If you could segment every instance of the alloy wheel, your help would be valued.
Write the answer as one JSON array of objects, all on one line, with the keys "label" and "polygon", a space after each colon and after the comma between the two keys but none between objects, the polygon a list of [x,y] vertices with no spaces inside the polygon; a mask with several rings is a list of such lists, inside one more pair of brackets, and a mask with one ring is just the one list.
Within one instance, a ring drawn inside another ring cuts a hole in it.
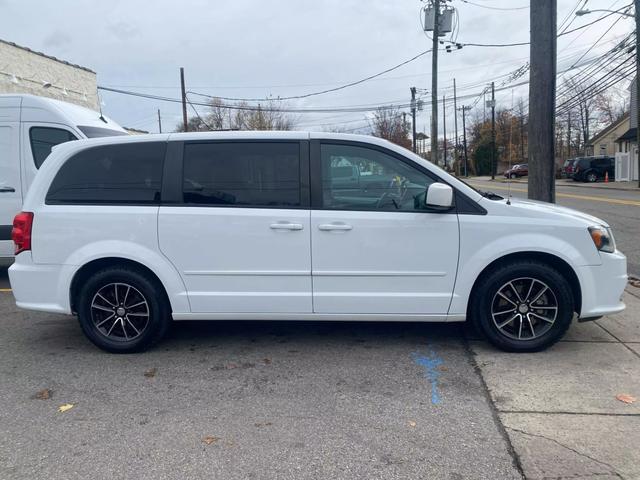
[{"label": "alloy wheel", "polygon": [[550,287],[539,279],[528,277],[521,277],[507,282],[499,288],[492,301],[491,308],[491,313],[494,325],[501,334],[511,339],[518,340],[532,340],[540,337],[550,330],[554,324],[558,315],[558,302],[556,296]]},{"label": "alloy wheel", "polygon": [[91,304],[91,318],[97,331],[111,340],[125,342],[131,341],[137,338],[142,334],[149,324],[150,312],[149,305],[143,294],[136,288],[126,283],[113,282],[105,285],[98,290],[93,297]]}]

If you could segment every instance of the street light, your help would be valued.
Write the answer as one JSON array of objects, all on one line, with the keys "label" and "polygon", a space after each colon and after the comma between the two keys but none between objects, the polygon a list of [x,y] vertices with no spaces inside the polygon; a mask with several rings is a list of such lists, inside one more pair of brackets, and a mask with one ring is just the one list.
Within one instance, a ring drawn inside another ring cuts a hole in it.
[{"label": "street light", "polygon": [[618,14],[628,18],[635,17],[636,29],[636,104],[636,127],[637,131],[636,144],[636,150],[638,150],[637,163],[638,187],[640,188],[640,118],[638,114],[640,110],[639,106],[640,98],[640,54],[639,50],[640,24],[640,0],[634,0],[635,12],[632,14],[620,11],[629,7],[624,7],[618,10],[594,9],[596,10],[583,9],[575,12],[575,16],[581,16],[589,14],[593,12],[605,12]]}]

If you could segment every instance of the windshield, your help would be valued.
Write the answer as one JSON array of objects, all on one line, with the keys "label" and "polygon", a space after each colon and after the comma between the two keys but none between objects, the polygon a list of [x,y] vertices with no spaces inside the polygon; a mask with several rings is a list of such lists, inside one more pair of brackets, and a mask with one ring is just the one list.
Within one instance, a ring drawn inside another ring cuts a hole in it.
[{"label": "windshield", "polygon": [[88,138],[97,138],[104,137],[117,136],[128,135],[127,133],[122,131],[106,128],[97,127],[89,126],[78,126],[81,132]]}]

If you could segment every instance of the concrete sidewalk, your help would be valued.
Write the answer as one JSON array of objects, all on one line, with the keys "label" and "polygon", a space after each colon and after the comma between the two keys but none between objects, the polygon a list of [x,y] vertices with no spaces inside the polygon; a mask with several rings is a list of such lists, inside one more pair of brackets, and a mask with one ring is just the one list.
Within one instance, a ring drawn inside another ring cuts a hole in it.
[{"label": "concrete sidewalk", "polygon": [[[560,187],[564,186],[569,187],[583,187],[606,190],[615,190],[633,192],[637,192],[640,196],[640,189],[637,181],[623,182],[614,182],[612,181],[607,183],[601,182],[592,183],[582,182],[577,182],[571,179],[556,179],[556,186]],[[496,175],[495,182],[502,183],[508,183],[509,181],[513,184],[528,184],[527,178],[513,179],[510,180],[501,176]],[[491,181],[491,176],[477,176],[475,177],[462,178],[463,180],[468,181],[478,180],[479,181]]]},{"label": "concrete sidewalk", "polygon": [[[561,478],[613,478],[640,479],[640,288],[629,286],[623,298],[628,307],[623,313],[593,322],[573,325],[565,339],[547,351],[534,354],[516,354],[500,353],[479,339],[470,339],[470,345],[500,420],[512,445],[526,479]],[[628,394],[638,399],[633,403],[624,403],[615,397],[620,394]]]}]

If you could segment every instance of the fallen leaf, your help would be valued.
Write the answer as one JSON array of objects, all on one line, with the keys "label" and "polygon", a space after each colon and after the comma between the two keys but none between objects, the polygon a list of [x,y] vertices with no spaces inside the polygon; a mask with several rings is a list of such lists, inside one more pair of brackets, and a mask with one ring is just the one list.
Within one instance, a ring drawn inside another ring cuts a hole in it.
[{"label": "fallen leaf", "polygon": [[259,428],[260,427],[271,426],[272,424],[272,422],[265,422],[261,423],[255,423],[254,426]]},{"label": "fallen leaf", "polygon": [[66,403],[68,404],[64,404],[58,407],[58,411],[62,413],[67,411],[73,408],[74,406],[74,404]]},{"label": "fallen leaf", "polygon": [[144,376],[148,378],[151,378],[156,376],[157,370],[156,368],[152,368],[144,372]]},{"label": "fallen leaf", "polygon": [[628,394],[617,394],[616,399],[622,402],[627,404],[631,404],[635,402],[636,398]]},{"label": "fallen leaf", "polygon": [[413,428],[414,427],[416,427],[416,422],[414,421],[410,421],[409,420],[408,425]]},{"label": "fallen leaf", "polygon": [[205,436],[202,441],[206,444],[209,445],[210,445],[218,441],[219,439],[218,437],[210,436]]},{"label": "fallen leaf", "polygon": [[234,363],[230,363],[226,365],[225,364],[225,369],[233,369],[238,368],[238,365]]},{"label": "fallen leaf", "polygon": [[272,363],[272,362],[270,358],[264,358],[263,361],[264,364],[267,365]]},{"label": "fallen leaf", "polygon": [[42,400],[46,400],[50,399],[53,392],[50,389],[46,388],[35,394],[35,398],[38,399]]}]

